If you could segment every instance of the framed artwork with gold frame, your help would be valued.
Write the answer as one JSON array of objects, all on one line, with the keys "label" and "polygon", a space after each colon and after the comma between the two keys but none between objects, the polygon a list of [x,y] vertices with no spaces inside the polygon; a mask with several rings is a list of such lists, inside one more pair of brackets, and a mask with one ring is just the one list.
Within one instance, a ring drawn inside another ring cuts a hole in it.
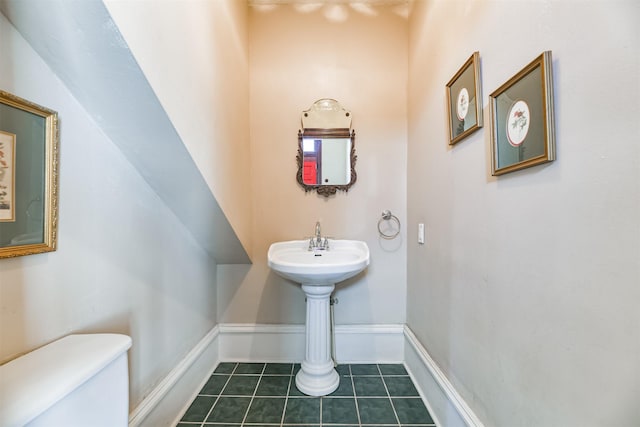
[{"label": "framed artwork with gold frame", "polygon": [[481,100],[480,63],[479,56],[479,52],[474,52],[446,85],[447,100],[449,123],[449,145],[453,145],[460,141],[483,126],[483,120]]},{"label": "framed artwork with gold frame", "polygon": [[545,51],[490,95],[492,155],[492,176],[500,175],[555,160],[554,110],[552,74],[552,58],[551,51]]},{"label": "framed artwork with gold frame", "polygon": [[55,251],[57,243],[58,200],[58,149],[59,144],[58,117],[56,112],[4,91],[0,91],[0,258],[6,258]]}]

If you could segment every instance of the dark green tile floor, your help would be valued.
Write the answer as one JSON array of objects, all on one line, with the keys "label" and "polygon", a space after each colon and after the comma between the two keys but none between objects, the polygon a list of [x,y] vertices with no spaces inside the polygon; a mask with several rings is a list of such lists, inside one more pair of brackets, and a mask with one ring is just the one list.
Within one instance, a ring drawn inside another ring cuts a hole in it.
[{"label": "dark green tile floor", "polygon": [[295,386],[295,374],[299,369],[299,364],[287,363],[220,363],[183,416],[177,427],[211,426],[224,427],[272,427],[279,426],[314,427],[327,426],[336,427],[359,426],[410,426],[415,427],[436,426],[403,365],[399,364],[347,364],[336,367],[341,379],[339,388],[332,394],[322,397],[309,397],[297,390]]}]

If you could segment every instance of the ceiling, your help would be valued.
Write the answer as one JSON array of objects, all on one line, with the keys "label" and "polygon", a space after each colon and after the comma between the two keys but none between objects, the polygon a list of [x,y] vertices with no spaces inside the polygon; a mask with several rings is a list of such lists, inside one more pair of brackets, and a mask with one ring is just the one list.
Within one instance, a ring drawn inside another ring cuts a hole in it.
[{"label": "ceiling", "polygon": [[267,5],[290,4],[314,4],[318,5],[327,4],[355,4],[378,5],[396,5],[407,4],[411,0],[248,0],[249,5]]}]

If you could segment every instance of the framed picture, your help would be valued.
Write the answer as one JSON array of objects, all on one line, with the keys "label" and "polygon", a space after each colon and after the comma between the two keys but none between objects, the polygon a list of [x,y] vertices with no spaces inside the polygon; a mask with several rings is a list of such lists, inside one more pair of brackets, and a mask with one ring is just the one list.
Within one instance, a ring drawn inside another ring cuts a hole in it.
[{"label": "framed picture", "polygon": [[56,112],[0,90],[0,258],[13,257],[55,251],[57,242],[58,196],[58,123]]},{"label": "framed picture", "polygon": [[0,222],[11,222],[15,221],[15,148],[16,135],[6,132],[0,131]]},{"label": "framed picture", "polygon": [[490,95],[492,154],[492,175],[500,175],[555,160],[554,114],[553,109],[552,62],[551,51],[545,51]]},{"label": "framed picture", "polygon": [[447,100],[449,120],[449,145],[455,144],[470,134],[482,127],[483,115],[482,117],[481,92],[481,87],[479,75],[479,52],[474,52],[470,57],[446,85]]}]

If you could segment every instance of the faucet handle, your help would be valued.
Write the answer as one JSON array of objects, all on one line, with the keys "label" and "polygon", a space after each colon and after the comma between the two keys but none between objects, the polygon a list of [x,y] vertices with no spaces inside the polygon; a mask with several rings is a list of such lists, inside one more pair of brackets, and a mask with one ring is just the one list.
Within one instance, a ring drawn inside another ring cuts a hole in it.
[{"label": "faucet handle", "polygon": [[329,237],[327,236],[324,237],[323,245],[322,245],[324,249],[328,250],[329,248]]}]

